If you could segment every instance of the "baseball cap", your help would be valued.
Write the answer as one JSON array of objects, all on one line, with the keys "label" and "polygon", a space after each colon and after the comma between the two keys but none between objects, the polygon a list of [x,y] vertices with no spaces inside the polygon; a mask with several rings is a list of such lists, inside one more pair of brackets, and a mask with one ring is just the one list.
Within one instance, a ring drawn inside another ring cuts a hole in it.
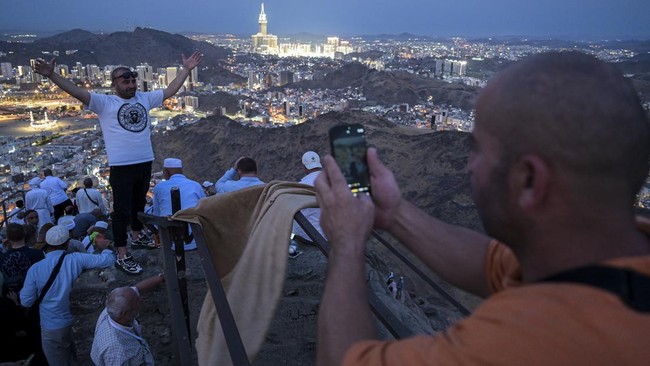
[{"label": "baseball cap", "polygon": [[60,225],[56,225],[48,230],[46,234],[46,243],[51,246],[59,246],[65,243],[69,238],[69,230],[64,226]]},{"label": "baseball cap", "polygon": [[65,227],[69,230],[73,230],[74,229],[76,225],[73,217],[71,216],[63,216],[58,219],[58,225],[64,226]]},{"label": "baseball cap", "polygon": [[308,151],[303,154],[302,158],[302,162],[306,169],[322,168],[319,155],[316,152],[312,151]]},{"label": "baseball cap", "polygon": [[98,221],[94,224],[95,228],[100,228],[107,229],[108,227],[108,223],[104,221]]},{"label": "baseball cap", "polygon": [[212,186],[214,184],[209,181],[204,181],[202,184],[202,185],[204,188],[208,188]]},{"label": "baseball cap", "polygon": [[166,168],[182,168],[182,162],[180,159],[174,158],[166,158],[164,161],[163,167]]}]

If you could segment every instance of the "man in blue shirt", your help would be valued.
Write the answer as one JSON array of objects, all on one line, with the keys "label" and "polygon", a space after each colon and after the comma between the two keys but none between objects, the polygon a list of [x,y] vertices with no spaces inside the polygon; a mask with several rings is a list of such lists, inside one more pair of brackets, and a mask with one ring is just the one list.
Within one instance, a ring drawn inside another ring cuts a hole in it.
[{"label": "man in blue shirt", "polygon": [[[82,253],[75,253],[67,254],[64,258],[60,270],[50,288],[45,295],[40,305],[41,332],[42,348],[50,366],[65,365],[73,365],[77,363],[72,330],[73,318],[70,309],[70,294],[74,280],[86,269],[110,267],[115,264],[115,254],[107,248],[109,242],[105,240],[96,243],[97,248],[101,249],[101,254],[97,255]],[[46,233],[45,259],[34,264],[28,271],[20,296],[22,306],[29,307],[35,303],[59,260],[68,246],[69,239],[69,230],[65,227],[57,224]]]},{"label": "man in blue shirt", "polygon": [[[171,188],[176,187],[180,190],[181,205],[181,209],[191,208],[196,206],[201,198],[205,198],[205,193],[201,185],[197,182],[186,178],[182,173],[182,160],[174,158],[168,158],[164,160],[163,169],[163,175],[166,180],[159,183],[154,187],[153,208],[153,214],[157,216],[168,216],[172,214]],[[192,250],[196,249],[196,243],[193,241],[185,245],[185,250]]]},{"label": "man in blue shirt", "polygon": [[[244,157],[240,157],[233,165],[215,184],[217,193],[226,193],[253,186],[264,184],[266,183],[262,181],[257,177],[257,167],[256,163],[252,158]],[[240,176],[238,180],[235,180],[236,175]]]}]

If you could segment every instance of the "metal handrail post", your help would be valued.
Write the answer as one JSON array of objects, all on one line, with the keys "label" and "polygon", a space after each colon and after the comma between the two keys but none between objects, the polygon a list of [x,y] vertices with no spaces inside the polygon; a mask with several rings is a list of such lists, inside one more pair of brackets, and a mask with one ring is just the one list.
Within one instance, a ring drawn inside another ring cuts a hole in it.
[{"label": "metal handrail post", "polygon": [[182,295],[177,275],[175,253],[171,250],[172,237],[171,228],[181,228],[181,223],[162,217],[142,213],[138,213],[138,218],[146,225],[157,225],[160,237],[161,245],[161,249],[163,253],[163,266],[166,280],[165,284],[170,305],[170,315],[172,323],[172,329],[176,339],[176,353],[181,365],[185,366],[193,365],[192,347],[190,331],[187,325],[182,299]]},{"label": "metal handrail post", "polygon": [[206,278],[218,315],[233,365],[238,366],[249,366],[250,364],[243,342],[233,315],[224,289],[218,274],[218,270],[215,263],[211,260],[212,256],[205,240],[201,226],[197,224],[191,223],[190,226],[195,239]]}]

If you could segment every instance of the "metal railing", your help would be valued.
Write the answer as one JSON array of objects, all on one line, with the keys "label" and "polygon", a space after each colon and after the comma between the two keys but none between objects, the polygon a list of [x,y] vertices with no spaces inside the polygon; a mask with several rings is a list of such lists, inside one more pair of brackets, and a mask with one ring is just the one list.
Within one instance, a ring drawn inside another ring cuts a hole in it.
[{"label": "metal railing", "polygon": [[7,210],[8,208],[7,202],[12,200],[16,200],[16,199],[19,195],[22,199],[24,203],[25,201],[25,195],[26,191],[20,190],[13,193],[8,197],[6,198],[1,201],[3,215],[2,213],[2,219],[0,222],[0,230],[2,230],[6,224],[15,214],[11,215],[8,216]]},{"label": "metal railing", "polygon": [[[169,298],[173,333],[176,338],[176,351],[181,365],[193,365],[193,353],[189,317],[187,286],[185,274],[185,261],[184,244],[195,239],[209,290],[213,298],[233,365],[242,366],[250,365],[246,352],[223,287],[205,238],[201,226],[193,223],[189,224],[163,217],[141,213],[137,216],[145,225],[159,232],[164,260],[164,270],[167,281],[165,281]],[[369,304],[375,316],[396,339],[406,338],[415,334],[373,293],[369,292]],[[377,232],[373,231],[372,235],[410,268],[428,284],[454,306],[464,315],[468,315],[469,311],[420,270]],[[331,250],[330,244],[314,227],[300,211],[293,217],[326,258]],[[172,207],[176,209],[180,208],[180,196],[172,193]],[[176,250],[172,252],[172,242]],[[187,228],[191,228],[191,236]]]}]

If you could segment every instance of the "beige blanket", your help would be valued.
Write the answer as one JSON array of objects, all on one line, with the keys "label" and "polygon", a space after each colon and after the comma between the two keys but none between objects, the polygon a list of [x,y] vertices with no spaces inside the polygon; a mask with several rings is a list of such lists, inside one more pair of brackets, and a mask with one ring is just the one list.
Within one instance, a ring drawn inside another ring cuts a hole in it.
[{"label": "beige blanket", "polygon": [[[202,199],[195,208],[179,211],[173,219],[201,224],[213,262],[217,268],[249,358],[251,362],[263,343],[282,292],[285,277],[293,216],[299,210],[308,207],[317,207],[314,187],[295,183],[275,181],[263,185]],[[212,296],[208,291],[203,304],[198,323],[198,336],[196,343],[199,365],[232,365]]]}]

